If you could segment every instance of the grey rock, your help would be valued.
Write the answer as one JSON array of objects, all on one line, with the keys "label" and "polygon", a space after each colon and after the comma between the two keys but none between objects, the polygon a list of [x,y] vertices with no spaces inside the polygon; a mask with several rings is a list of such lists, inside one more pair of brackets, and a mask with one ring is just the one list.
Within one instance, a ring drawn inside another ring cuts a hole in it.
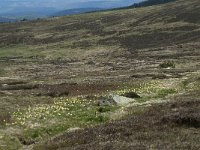
[{"label": "grey rock", "polygon": [[135,99],[122,96],[114,94],[111,95],[107,96],[109,97],[101,97],[98,103],[99,106],[105,106],[120,105],[125,105],[127,104],[135,101]]},{"label": "grey rock", "polygon": [[98,105],[101,106],[107,106],[116,105],[117,104],[111,96],[107,96],[109,97],[101,97],[99,101],[98,100]]}]

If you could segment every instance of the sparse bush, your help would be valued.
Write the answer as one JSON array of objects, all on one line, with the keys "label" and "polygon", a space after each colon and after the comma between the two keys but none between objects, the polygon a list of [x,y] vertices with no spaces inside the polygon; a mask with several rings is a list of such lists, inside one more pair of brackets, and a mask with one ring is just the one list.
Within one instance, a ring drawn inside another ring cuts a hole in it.
[{"label": "sparse bush", "polygon": [[29,90],[38,88],[38,85],[28,84],[18,84],[16,85],[9,85],[3,86],[2,85],[1,90]]},{"label": "sparse bush", "polygon": [[166,61],[164,62],[158,66],[161,68],[175,68],[175,63],[172,61]]},{"label": "sparse bush", "polygon": [[130,98],[140,98],[140,97],[137,93],[130,91],[132,92],[127,92],[121,95],[122,96],[124,96]]},{"label": "sparse bush", "polygon": [[20,20],[23,21],[21,22],[28,21],[28,19],[24,18]]},{"label": "sparse bush", "polygon": [[18,138],[21,144],[26,145],[30,145],[35,143],[34,140],[29,137],[28,138],[26,137],[21,137],[19,136]]},{"label": "sparse bush", "polygon": [[0,124],[2,124],[6,123],[11,122],[11,118],[10,114],[6,113],[1,113],[0,116]]},{"label": "sparse bush", "polygon": [[52,97],[64,97],[69,95],[69,92],[67,91],[50,91],[45,94],[44,92],[44,94],[40,93],[37,94],[37,96],[41,96],[44,95]]}]

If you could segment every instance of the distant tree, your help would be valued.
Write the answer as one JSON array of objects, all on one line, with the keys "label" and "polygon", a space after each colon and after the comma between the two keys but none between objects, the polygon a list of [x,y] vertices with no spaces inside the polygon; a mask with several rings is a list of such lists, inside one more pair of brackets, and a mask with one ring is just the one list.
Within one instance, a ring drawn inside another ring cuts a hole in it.
[{"label": "distant tree", "polygon": [[27,21],[27,20],[28,19],[24,18],[21,20],[22,22]]}]

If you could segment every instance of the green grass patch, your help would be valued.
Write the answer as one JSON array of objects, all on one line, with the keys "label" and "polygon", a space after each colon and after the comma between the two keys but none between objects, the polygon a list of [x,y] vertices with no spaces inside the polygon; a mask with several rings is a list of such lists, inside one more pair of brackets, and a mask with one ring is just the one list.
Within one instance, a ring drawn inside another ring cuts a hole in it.
[{"label": "green grass patch", "polygon": [[160,89],[162,90],[158,90],[157,93],[156,91],[154,95],[150,95],[143,97],[139,99],[138,98],[138,102],[142,103],[153,100],[160,98],[164,98],[169,95],[177,93],[178,92],[174,89]]},{"label": "green grass patch", "polygon": [[183,90],[189,91],[198,90],[200,89],[200,75],[198,71],[197,73],[195,73],[191,75],[187,78],[181,82],[181,86]]},{"label": "green grass patch", "polygon": [[56,101],[51,105],[39,105],[32,107],[28,107],[27,109],[23,109],[13,113],[12,119],[14,120],[13,125],[21,126],[24,130],[24,135],[23,139],[29,139],[29,141],[34,140],[38,140],[53,136],[63,132],[71,128],[83,128],[88,126],[92,126],[106,122],[110,119],[106,112],[114,111],[118,108],[114,106],[104,107],[104,108],[97,106],[96,102],[91,100],[87,100],[80,98],[72,98],[68,99],[64,98],[60,98],[62,99]]},{"label": "green grass patch", "polygon": [[178,92],[174,89],[162,89],[160,90],[159,90],[156,97],[159,98],[163,98],[171,94],[177,93]]},{"label": "green grass patch", "polygon": [[29,56],[31,55],[30,51],[29,51],[27,46],[21,45],[17,45],[13,46],[0,48],[0,57],[22,57]]}]

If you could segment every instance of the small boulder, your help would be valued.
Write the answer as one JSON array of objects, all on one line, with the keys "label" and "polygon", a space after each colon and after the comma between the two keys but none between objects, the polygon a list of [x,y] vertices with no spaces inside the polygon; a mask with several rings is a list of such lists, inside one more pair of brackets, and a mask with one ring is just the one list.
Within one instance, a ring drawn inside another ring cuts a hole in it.
[{"label": "small boulder", "polygon": [[99,101],[98,102],[98,106],[110,106],[118,104],[113,100],[114,99],[110,96],[106,97],[100,97]]},{"label": "small boulder", "polygon": [[117,105],[126,105],[127,104],[135,101],[135,99],[126,97],[124,96],[116,95],[112,95],[112,97],[114,101]]},{"label": "small boulder", "polygon": [[124,96],[117,95],[115,94],[111,94],[113,95],[109,95],[108,97],[101,97],[99,101],[98,100],[98,105],[101,106],[105,106],[120,105],[125,105],[131,102],[134,102],[135,100],[136,99],[126,97]]}]

